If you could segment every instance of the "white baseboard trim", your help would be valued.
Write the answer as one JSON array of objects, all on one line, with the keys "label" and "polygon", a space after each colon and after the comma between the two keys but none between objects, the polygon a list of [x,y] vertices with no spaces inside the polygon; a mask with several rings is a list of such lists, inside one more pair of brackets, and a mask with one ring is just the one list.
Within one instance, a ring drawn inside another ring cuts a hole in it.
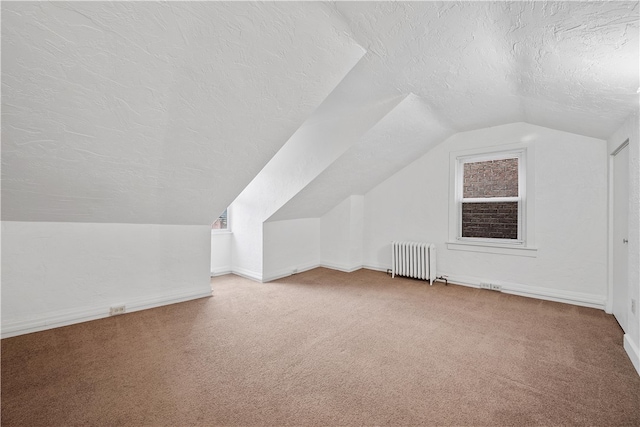
[{"label": "white baseboard trim", "polygon": [[231,272],[232,273],[237,275],[254,281],[260,282],[264,281],[261,279],[263,278],[262,274],[249,270],[241,268],[233,268]]},{"label": "white baseboard trim", "polygon": [[[502,292],[510,294],[576,305],[604,310],[606,305],[606,297],[572,291],[557,290],[526,285],[496,281],[491,281],[502,286]],[[298,267],[297,274],[318,267],[323,267],[348,273],[356,271],[363,268],[375,271],[386,272],[391,267],[380,265],[367,264],[349,267],[343,265],[323,262],[320,264],[310,264],[306,266]],[[480,287],[480,282],[486,281],[475,277],[454,275],[441,272],[437,272],[436,277],[446,276],[449,283],[478,288]],[[292,275],[294,268],[287,268],[258,279],[259,275],[251,276],[235,270],[232,272],[250,279],[259,281],[264,283]]]},{"label": "white baseboard trim", "polygon": [[[501,286],[504,293],[558,302],[604,310],[606,303],[606,297],[578,292],[562,290],[557,290],[533,286],[491,280],[491,282]],[[486,281],[474,277],[453,275],[441,272],[437,272],[437,277],[446,276],[450,283],[466,286],[480,288],[480,282]]]},{"label": "white baseboard trim", "polygon": [[[320,267],[336,270],[348,273],[356,271],[362,268],[386,272],[388,268],[384,267],[377,267],[364,265],[348,266],[327,262],[323,262],[319,264],[314,263],[297,267],[289,267],[264,276],[252,271],[235,268],[225,272],[220,272],[215,275],[234,274],[252,280],[265,283],[300,273]],[[212,272],[212,277],[214,277],[214,273]]]},{"label": "white baseboard trim", "polygon": [[210,277],[216,277],[224,275],[230,274],[233,272],[231,268],[232,267],[223,267],[225,268],[221,268],[211,271],[211,273]]},{"label": "white baseboard trim", "polygon": [[[310,264],[302,266],[297,268],[289,268],[280,270],[267,276],[263,276],[262,282],[264,283],[293,275],[293,274],[301,273],[310,270],[321,267],[344,272],[349,273],[356,271],[364,267],[362,265],[352,266],[351,267],[343,265],[326,262],[322,262],[319,264]],[[298,271],[294,273],[294,269]]]},{"label": "white baseboard trim", "polygon": [[361,267],[363,268],[376,271],[386,272],[391,269],[391,267],[383,266],[379,265],[365,264]]},{"label": "white baseboard trim", "polygon": [[[502,286],[502,292],[517,295],[534,298],[600,309],[604,310],[606,305],[606,297],[572,291],[556,290],[526,285],[495,281],[493,282]],[[438,271],[436,277],[446,276],[450,283],[471,287],[480,288],[480,282],[486,281],[474,277],[454,275]],[[362,267],[370,270],[387,272],[391,267],[382,265],[365,264]]]},{"label": "white baseboard trim", "polygon": [[320,267],[328,268],[329,269],[336,270],[344,272],[349,273],[356,271],[362,268],[362,265],[351,266],[347,266],[342,264],[338,264],[329,262],[320,262]]},{"label": "white baseboard trim", "polygon": [[55,328],[98,319],[109,317],[109,307],[117,305],[125,305],[127,313],[211,296],[212,294],[211,290],[208,286],[206,289],[199,288],[185,291],[168,293],[144,298],[138,298],[127,301],[119,301],[108,306],[94,307],[87,307],[79,309],[64,310],[43,314],[27,320],[11,321],[3,321],[1,328],[1,337],[6,338]]},{"label": "white baseboard trim", "polygon": [[315,263],[313,264],[309,264],[296,267],[289,267],[272,273],[266,276],[263,276],[262,281],[264,283],[290,276],[291,275],[304,272],[312,269],[320,267],[320,264]]},{"label": "white baseboard trim", "polygon": [[632,363],[639,375],[640,375],[640,351],[636,345],[630,340],[629,333],[624,335],[623,345],[626,352]]}]

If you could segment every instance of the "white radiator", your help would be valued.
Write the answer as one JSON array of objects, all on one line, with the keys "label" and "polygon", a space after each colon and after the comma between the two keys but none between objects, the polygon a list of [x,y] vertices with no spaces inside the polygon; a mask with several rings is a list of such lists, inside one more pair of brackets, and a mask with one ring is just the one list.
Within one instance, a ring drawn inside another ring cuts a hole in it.
[{"label": "white radiator", "polygon": [[428,280],[431,286],[436,278],[436,248],[434,244],[415,242],[394,242],[392,244],[392,277],[398,276],[405,276],[418,279]]}]

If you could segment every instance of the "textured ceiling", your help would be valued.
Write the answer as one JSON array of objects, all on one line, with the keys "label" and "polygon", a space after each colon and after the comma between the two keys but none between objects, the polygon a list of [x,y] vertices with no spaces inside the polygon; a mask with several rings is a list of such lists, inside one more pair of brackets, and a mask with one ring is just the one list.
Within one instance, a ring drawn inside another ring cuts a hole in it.
[{"label": "textured ceiling", "polygon": [[[363,136],[354,138],[349,148],[313,181],[304,183],[300,193],[271,218],[280,219],[319,215],[349,194],[362,194],[413,159],[397,152],[423,153],[450,133],[520,121],[599,138],[608,138],[638,106],[639,68],[638,41],[638,2],[515,2],[200,3],[196,2],[154,3],[139,2],[99,3],[2,3],[2,214],[4,220],[207,224],[238,195],[297,129],[343,114],[357,119],[360,111],[369,111],[362,99],[350,103],[351,93],[365,93],[372,106],[392,96],[408,97]],[[337,133],[318,127],[317,143]]]},{"label": "textured ceiling", "polygon": [[609,137],[633,110],[638,108],[637,90],[639,85],[638,2],[496,2],[477,2],[337,3],[333,6],[345,17],[356,40],[370,52],[378,56],[389,80],[401,93],[415,93],[431,105],[445,121],[460,131],[520,121],[600,138]]},{"label": "textured ceiling", "polygon": [[2,220],[194,224],[209,224],[225,209],[365,53],[346,33],[343,21],[324,5],[291,3],[105,2],[2,2]]},{"label": "textured ceiling", "polygon": [[388,2],[370,3],[353,2],[334,5],[348,23],[354,38],[369,51],[358,66],[361,80],[382,82],[402,94],[413,93],[386,116],[340,158],[333,163],[268,219],[273,221],[305,217],[319,217],[350,195],[363,194],[452,134],[457,132],[515,122],[525,122],[599,138],[607,138],[617,129],[629,114],[638,108],[638,3],[522,2],[435,3],[430,2],[392,3]]}]

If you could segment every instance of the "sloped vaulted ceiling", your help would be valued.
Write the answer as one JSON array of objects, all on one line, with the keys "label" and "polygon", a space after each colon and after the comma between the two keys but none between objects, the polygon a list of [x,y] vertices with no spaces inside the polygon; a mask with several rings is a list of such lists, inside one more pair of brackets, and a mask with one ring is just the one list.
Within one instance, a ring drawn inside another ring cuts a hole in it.
[{"label": "sloped vaulted ceiling", "polygon": [[[2,3],[2,217],[6,220],[207,224],[224,209],[303,123],[320,116],[347,111],[350,104],[322,103],[330,96],[368,91],[373,104],[392,95],[411,98],[399,104],[338,160],[318,176],[301,195],[305,200],[336,199],[330,187],[341,181],[340,194],[360,194],[404,165],[410,155],[386,168],[384,156],[369,156],[366,151],[393,152],[410,143],[414,156],[429,149],[441,135],[520,121],[599,138],[607,138],[638,106],[638,2],[368,2],[298,3],[170,2]],[[291,203],[277,218],[320,215],[328,203],[318,203],[314,210],[302,203]],[[409,121],[412,134],[387,135]],[[366,176],[351,180],[358,170],[368,170]]]},{"label": "sloped vaulted ceiling", "polygon": [[190,224],[210,224],[268,161],[365,53],[347,34],[346,26],[336,12],[319,3],[169,2],[2,2],[2,220]]},{"label": "sloped vaulted ceiling", "polygon": [[637,91],[639,84],[638,55],[639,2],[546,2],[496,1],[492,2],[423,2],[335,3],[334,7],[344,16],[356,40],[369,51],[378,63],[371,66],[383,70],[389,83],[405,94],[413,93],[425,100],[442,119],[459,131],[521,121],[599,138],[607,138],[638,105]]},{"label": "sloped vaulted ceiling", "polygon": [[363,194],[453,133],[515,122],[524,122],[603,139],[609,137],[631,113],[638,110],[639,63],[638,44],[639,2],[496,2],[339,2],[332,5],[346,20],[354,38],[369,51],[358,68],[363,79],[380,81],[409,97],[397,106],[338,159],[270,217],[270,221],[303,217],[319,217],[349,194]]}]

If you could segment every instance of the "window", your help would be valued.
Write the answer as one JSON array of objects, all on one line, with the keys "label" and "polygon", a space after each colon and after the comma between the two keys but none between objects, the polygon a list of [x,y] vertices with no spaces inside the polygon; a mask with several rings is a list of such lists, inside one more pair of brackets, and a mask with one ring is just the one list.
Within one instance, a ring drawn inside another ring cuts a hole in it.
[{"label": "window", "polygon": [[224,211],[212,225],[212,230],[228,231],[229,229],[228,218],[227,213],[228,215],[228,209],[225,209]]},{"label": "window", "polygon": [[459,159],[459,172],[458,187],[459,201],[458,205],[460,222],[459,239],[488,239],[512,243],[522,243],[522,200],[523,174],[519,172],[521,153],[509,153],[502,155],[494,155],[490,157],[469,157]]},{"label": "window", "polygon": [[527,145],[523,143],[503,146],[498,149],[471,150],[451,153],[450,159],[451,179],[448,249],[530,256],[536,256],[536,250],[533,246],[534,231],[533,226],[534,207],[533,200],[527,199],[527,194],[533,194],[533,151],[527,151]]}]

